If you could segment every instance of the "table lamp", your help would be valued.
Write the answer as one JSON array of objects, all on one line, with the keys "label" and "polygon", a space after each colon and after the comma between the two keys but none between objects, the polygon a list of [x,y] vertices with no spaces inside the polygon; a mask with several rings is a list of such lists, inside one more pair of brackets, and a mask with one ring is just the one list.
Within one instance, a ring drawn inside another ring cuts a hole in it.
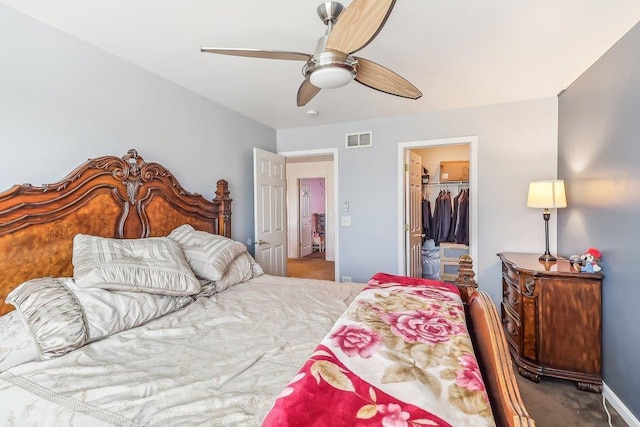
[{"label": "table lamp", "polygon": [[548,180],[546,181],[530,181],[527,202],[527,206],[533,208],[540,208],[544,209],[543,214],[543,218],[545,222],[545,237],[546,249],[544,254],[538,258],[542,261],[555,261],[558,259],[549,253],[549,231],[548,224],[550,217],[550,209],[567,207],[564,180]]}]

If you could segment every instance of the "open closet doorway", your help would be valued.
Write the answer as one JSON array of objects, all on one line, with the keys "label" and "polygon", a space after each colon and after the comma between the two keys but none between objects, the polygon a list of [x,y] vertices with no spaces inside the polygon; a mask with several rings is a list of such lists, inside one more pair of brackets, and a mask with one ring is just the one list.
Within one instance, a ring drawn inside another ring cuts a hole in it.
[{"label": "open closet doorway", "polygon": [[299,251],[298,258],[312,257],[318,259],[325,259],[325,233],[326,211],[326,184],[324,176],[315,178],[306,178],[298,179],[299,207],[298,223],[299,241]]},{"label": "open closet doorway", "polygon": [[436,140],[421,141],[399,144],[398,151],[399,170],[398,183],[399,192],[398,213],[399,220],[398,237],[398,271],[405,275],[450,281],[455,280],[459,255],[468,253],[477,260],[477,159],[477,136]]},{"label": "open closet doorway", "polygon": [[336,155],[333,151],[321,152],[279,153],[286,157],[287,190],[287,234],[288,246],[287,275],[295,277],[336,280],[338,272],[336,260],[337,249],[336,212]]}]

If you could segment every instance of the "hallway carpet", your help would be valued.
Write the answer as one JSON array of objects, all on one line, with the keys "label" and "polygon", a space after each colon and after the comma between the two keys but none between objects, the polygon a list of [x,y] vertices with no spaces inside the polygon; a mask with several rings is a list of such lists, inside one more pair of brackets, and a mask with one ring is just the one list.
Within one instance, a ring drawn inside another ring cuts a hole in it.
[{"label": "hallway carpet", "polygon": [[[608,427],[607,416],[602,404],[602,395],[576,390],[575,382],[545,377],[537,384],[522,377],[516,373],[517,380],[525,406],[538,427]],[[288,276],[329,280],[334,280],[334,262],[326,261],[324,252],[315,252],[307,257],[287,260]],[[607,405],[612,418],[612,427],[623,427],[628,426],[611,406]]]}]

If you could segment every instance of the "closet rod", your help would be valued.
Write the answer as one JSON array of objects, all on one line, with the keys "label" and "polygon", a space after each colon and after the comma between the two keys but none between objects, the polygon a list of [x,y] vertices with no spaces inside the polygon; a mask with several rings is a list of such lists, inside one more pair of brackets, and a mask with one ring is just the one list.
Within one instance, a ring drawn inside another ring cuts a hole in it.
[{"label": "closet rod", "polygon": [[469,183],[469,181],[451,181],[447,182],[431,183],[423,184],[423,186],[436,186],[455,185],[468,185]]}]

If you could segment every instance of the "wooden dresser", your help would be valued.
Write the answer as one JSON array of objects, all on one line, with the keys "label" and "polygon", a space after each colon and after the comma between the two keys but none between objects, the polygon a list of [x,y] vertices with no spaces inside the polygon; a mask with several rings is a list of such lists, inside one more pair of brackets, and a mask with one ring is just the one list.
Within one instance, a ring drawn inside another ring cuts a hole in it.
[{"label": "wooden dresser", "polygon": [[521,375],[536,382],[544,375],[577,381],[578,389],[596,392],[602,392],[601,361],[601,291],[603,275],[599,273],[582,273],[573,271],[568,260],[560,259],[556,262],[546,264],[538,260],[539,254],[513,253],[498,253],[502,263],[502,280],[503,298],[501,306],[503,328],[509,344],[510,351]]}]

